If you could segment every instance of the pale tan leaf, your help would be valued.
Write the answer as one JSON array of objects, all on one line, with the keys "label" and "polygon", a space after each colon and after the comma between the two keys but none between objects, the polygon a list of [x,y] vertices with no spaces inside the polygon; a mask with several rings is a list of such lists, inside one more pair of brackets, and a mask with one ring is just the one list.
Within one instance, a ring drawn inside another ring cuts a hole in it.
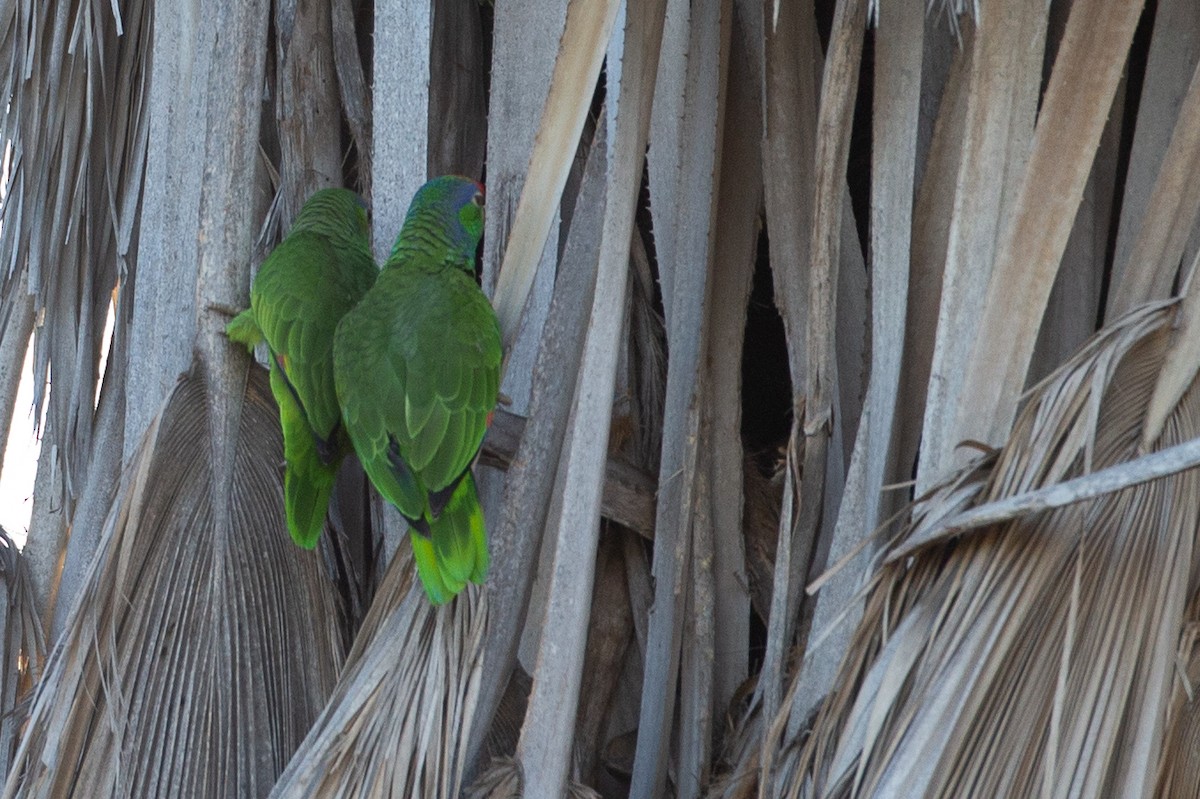
[{"label": "pale tan leaf", "polygon": [[1185,291],[1179,309],[1171,347],[1167,354],[1147,411],[1145,427],[1142,433],[1142,445],[1146,450],[1158,438],[1167,420],[1186,391],[1193,385],[1200,366],[1200,337],[1197,333],[1197,327],[1200,323],[1200,282],[1197,271],[1200,261],[1199,257],[1191,266]]},{"label": "pale tan leaf", "polygon": [[757,71],[751,68],[745,24],[736,13],[731,38],[728,99],[717,215],[722,221],[722,235],[715,241],[712,295],[721,299],[711,307],[705,401],[710,422],[708,439],[701,444],[701,451],[710,449],[717,454],[709,459],[714,546],[715,614],[715,706],[720,717],[747,676],[750,606],[746,580],[743,510],[744,460],[741,436],[742,351],[745,343],[746,310],[751,291],[761,221],[762,183],[760,84],[754,83]]},{"label": "pale tan leaf", "polygon": [[[1046,27],[1044,4],[1038,0],[1024,0],[1020,3],[988,4],[968,40],[969,60],[964,55],[965,93],[960,142],[944,142],[950,148],[957,148],[957,164],[943,166],[955,172],[952,205],[945,247],[936,332],[925,403],[917,491],[923,493],[942,477],[942,472],[951,466],[954,449],[963,436],[955,427],[967,362],[972,356],[972,344],[980,334],[980,320],[1000,235],[1017,204],[1017,190],[1029,156],[1040,83]],[[916,241],[923,255],[942,255],[939,229],[922,232],[924,226],[938,226],[940,218],[919,218]],[[922,209],[935,213],[943,209],[939,206]],[[956,116],[949,116],[946,124],[958,123]],[[946,128],[943,135],[953,135],[953,128]],[[950,175],[934,172],[944,180]],[[942,113],[953,113],[953,105]]]},{"label": "pale tan leaf", "polygon": [[662,300],[673,309],[667,315],[668,359],[653,564],[655,599],[650,618],[641,708],[630,795],[635,799],[661,796],[665,789],[680,656],[684,600],[688,593],[699,432],[704,382],[711,274],[716,232],[732,11],[732,0],[690,7],[687,15],[688,39],[683,87],[682,130],[689,132],[679,140],[675,214],[675,246],[671,294]]},{"label": "pale tan leaf", "polygon": [[[518,762],[504,757],[492,763],[466,793],[466,799],[520,799],[529,795],[523,792],[521,772]],[[568,799],[600,799],[600,795],[590,788],[573,780],[569,784],[564,795]]]},{"label": "pale tan leaf", "polygon": [[410,548],[403,546],[391,561],[327,704],[269,795],[275,799],[287,797],[458,796],[462,787],[468,739],[482,672],[482,640],[488,609],[483,591],[471,585],[446,606],[432,607],[416,578]]},{"label": "pale tan leaf", "polygon": [[510,344],[517,334],[517,323],[533,280],[547,236],[550,230],[584,120],[616,15],[618,3],[613,0],[598,2],[570,0],[566,23],[538,134],[530,160],[530,167],[512,223],[496,288],[494,302],[506,343]]},{"label": "pale tan leaf", "polygon": [[[617,90],[609,95],[611,130],[608,141],[608,174],[597,277],[575,390],[576,398],[558,468],[561,493],[551,510],[547,529],[555,546],[545,616],[557,622],[544,627],[537,658],[538,666],[517,754],[528,781],[525,788],[529,795],[560,795],[566,783],[579,689],[587,614],[578,612],[591,598],[603,460],[607,447],[619,342],[629,267],[629,248],[637,192],[642,168],[662,24],[663,3],[643,3],[625,21],[620,54],[607,67]],[[525,194],[533,182],[527,179]]]},{"label": "pale tan leaf", "polygon": [[[876,35],[874,114],[879,121],[873,136],[873,194],[871,229],[872,314],[870,375],[864,412],[860,420],[828,557],[836,561],[856,547],[878,527],[884,482],[893,470],[891,454],[907,312],[913,196],[925,5],[919,0],[887,4]],[[802,687],[797,689],[811,699],[794,717],[807,717],[812,705],[829,689],[849,632],[846,628],[841,641],[831,643],[806,660]],[[857,588],[866,568],[865,558],[854,568],[847,569],[817,594],[813,628],[822,632],[840,613]]]},{"label": "pale tan leaf", "polygon": [[972,72],[971,65],[975,52],[972,29],[968,29],[961,47],[956,49],[939,101],[937,117],[931,134],[927,159],[915,198],[911,247],[911,270],[907,300],[907,322],[905,330],[904,357],[899,394],[907,400],[898,407],[900,435],[897,445],[897,462],[910,470],[917,459],[918,445],[923,442],[923,421],[937,332],[944,268],[946,262],[956,193],[955,188],[963,143]]},{"label": "pale tan leaf", "polygon": [[1023,391],[1036,336],[1116,89],[1123,61],[1113,54],[1127,54],[1141,10],[1141,2],[1113,4],[1088,0],[1073,5],[1040,111],[1030,159],[1015,199],[1014,212],[1002,230],[976,338],[966,363],[961,399],[951,410],[957,417],[952,444],[964,438],[993,442],[1004,439]]},{"label": "pale tan leaf", "polygon": [[[400,229],[412,197],[428,177],[429,94],[432,0],[403,0],[372,5],[374,15],[372,32],[375,64],[388,64],[386,69],[376,68],[371,76],[370,177],[372,216],[372,245],[377,261],[385,260]],[[348,56],[343,53],[339,60],[344,63]]]},{"label": "pale tan leaf", "polygon": [[[530,417],[515,438],[505,478],[504,501],[498,522],[490,526],[489,620],[484,642],[486,663],[472,735],[472,756],[485,737],[517,657],[522,628],[530,611],[530,599],[555,488],[555,476],[570,413],[597,272],[606,183],[606,129],[600,128],[591,149],[562,259],[563,269],[557,281],[531,380]],[[652,496],[646,496],[643,505],[646,531],[652,526]],[[494,423],[489,432],[489,440],[504,429]],[[496,419],[509,419],[503,412]]]},{"label": "pale tan leaf", "polygon": [[[909,526],[891,553],[910,552],[878,568],[855,641],[842,664],[838,690],[829,696],[803,749],[780,766],[785,788],[810,797],[832,790],[841,795],[987,796],[1145,795],[1156,779],[1169,690],[1173,678],[1197,513],[1192,497],[1200,479],[1198,470],[1180,471],[1141,484],[1116,483],[1114,492],[979,530],[954,545],[913,551],[907,544],[929,516],[946,517],[940,507],[973,483],[981,489],[977,503],[1002,502],[1027,490],[1054,489],[1058,483],[1137,458],[1141,424],[1166,351],[1170,306],[1144,306],[1104,331],[1033,392],[1009,442],[996,459],[984,459],[916,505]],[[1200,422],[1200,404],[1189,394],[1155,446],[1163,452],[1194,437]]]},{"label": "pale tan leaf", "polygon": [[[795,633],[803,584],[822,530],[824,502],[830,502],[830,520],[839,500],[843,475],[840,430],[842,412],[838,404],[837,342],[836,331],[841,246],[845,238],[845,172],[847,163],[867,11],[866,0],[848,0],[837,5],[822,78],[816,130],[812,225],[806,347],[805,416],[794,420],[790,455],[798,448],[797,435],[804,435],[803,458],[790,556],[784,559],[782,547],[776,559],[776,574],[770,630],[776,640],[770,641],[760,681],[765,716],[774,719],[781,704],[782,653]],[[763,765],[764,774],[770,769],[769,755],[775,750],[768,736]],[[780,725],[775,724],[767,736],[782,734]],[[833,524],[823,525],[831,533]],[[837,483],[831,486],[830,472]]]},{"label": "pale tan leaf", "polygon": [[[31,309],[37,321],[33,354],[35,425],[39,425],[44,407],[49,418],[43,433],[45,451],[55,460],[43,471],[42,490],[35,498],[30,568],[40,610],[49,625],[59,564],[67,542],[66,531],[92,467],[95,399],[105,321],[114,288],[129,277],[132,233],[136,225],[146,163],[148,74],[151,44],[151,3],[131,0],[120,4],[6,2],[0,10],[0,49],[5,55],[0,66],[0,172],[6,184],[0,189],[0,320],[24,328]],[[0,350],[0,373],[20,374],[28,334],[12,342],[13,330]],[[0,392],[0,426],[7,430],[14,400]],[[109,472],[113,464],[101,464],[100,472]],[[47,388],[52,371],[55,389]]]},{"label": "pale tan leaf", "polygon": [[[797,189],[813,185],[817,111],[822,59],[814,16],[799,4],[785,3],[773,14],[768,10],[764,26],[764,132],[763,153],[764,199],[775,300],[783,321],[788,347],[789,370],[793,387],[805,386],[807,370],[807,322],[810,271],[803,267],[811,252],[813,197],[811,191]],[[802,392],[794,391],[798,399]]]},{"label": "pale tan leaf", "polygon": [[[1144,224],[1148,221],[1147,209],[1154,186],[1158,180],[1165,155],[1200,57],[1195,41],[1200,31],[1200,15],[1192,0],[1159,0],[1153,16],[1154,23],[1141,84],[1135,124],[1119,207],[1120,219],[1112,259],[1111,287],[1116,290],[1124,282],[1131,252]],[[1121,291],[1109,290],[1107,314],[1110,318],[1129,308],[1117,310],[1116,303],[1123,300]]]},{"label": "pale tan leaf", "polygon": [[308,198],[318,189],[343,185],[338,88],[334,79],[333,16],[328,5],[283,0],[274,6],[276,51],[275,90],[274,94],[276,126],[279,140],[280,210],[286,228]]},{"label": "pale tan leaf", "polygon": [[5,775],[10,772],[21,733],[28,719],[30,691],[42,675],[45,663],[47,645],[41,622],[38,616],[28,564],[6,531],[0,526],[0,579],[4,583],[0,595],[0,713],[0,767]]},{"label": "pale tan leaf", "polygon": [[1120,314],[1137,304],[1170,295],[1186,246],[1200,212],[1200,187],[1194,177],[1200,167],[1200,69],[1193,75],[1176,124],[1162,161],[1162,166],[1149,198],[1143,223],[1139,230],[1115,297],[1110,303],[1110,313]]},{"label": "pale tan leaf", "polygon": [[264,795],[304,736],[332,687],[343,656],[338,599],[316,556],[292,545],[284,523],[279,422],[264,373],[255,367],[237,404],[231,483],[218,483],[210,442],[219,434],[201,369],[183,378],[148,432],[107,519],[100,550],[35,697],[31,717],[4,794],[8,797],[154,795],[173,796]]}]

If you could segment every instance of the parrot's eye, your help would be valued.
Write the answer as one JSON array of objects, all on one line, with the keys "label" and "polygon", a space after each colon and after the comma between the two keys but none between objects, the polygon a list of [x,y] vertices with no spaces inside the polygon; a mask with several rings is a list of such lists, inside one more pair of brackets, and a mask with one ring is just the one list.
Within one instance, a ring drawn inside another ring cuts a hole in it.
[{"label": "parrot's eye", "polygon": [[481,207],[484,205],[484,196],[482,192],[476,191],[472,198],[471,202],[475,205]]}]

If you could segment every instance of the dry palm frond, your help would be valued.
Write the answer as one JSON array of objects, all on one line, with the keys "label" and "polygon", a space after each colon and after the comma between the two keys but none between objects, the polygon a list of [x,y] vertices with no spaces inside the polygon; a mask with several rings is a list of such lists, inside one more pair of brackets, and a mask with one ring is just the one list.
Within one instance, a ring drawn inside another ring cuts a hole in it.
[{"label": "dry palm frond", "polygon": [[[1142,795],[1153,786],[1192,562],[1200,475],[1192,470],[1041,514],[977,530],[953,542],[925,548],[883,565],[875,573],[864,616],[835,685],[806,740],[789,740],[763,756],[776,763],[773,789],[791,795],[1029,796],[1043,791],[1048,795]],[[1098,334],[1078,355],[1033,390],[1011,438],[995,463],[964,472],[915,507],[912,520],[893,548],[970,502],[985,502],[1048,485],[1137,457],[1148,400],[1163,361],[1173,307],[1159,304],[1142,307]],[[1187,393],[1154,448],[1164,448],[1200,433],[1200,395]]]},{"label": "dry palm frond", "polygon": [[[606,143],[604,128],[600,128],[589,152],[559,274],[545,324],[545,339],[537,354],[531,377],[530,414],[506,473],[503,510],[488,532],[493,567],[489,578],[489,619],[484,656],[488,666],[481,687],[476,727],[472,732],[472,747],[478,747],[510,676],[527,614],[546,520],[550,511],[562,441],[569,419],[598,260],[599,226],[604,210],[605,157]],[[514,720],[519,731],[522,718]]]},{"label": "dry palm frond", "polygon": [[[0,196],[0,318],[28,302],[20,287],[34,297],[36,313],[45,315],[37,330],[35,352],[35,405],[41,408],[52,363],[55,383],[48,411],[55,417],[56,445],[66,467],[62,473],[69,496],[76,495],[88,461],[100,348],[111,291],[125,275],[140,191],[146,147],[147,121],[143,113],[143,94],[147,86],[151,4],[140,0],[108,4],[85,2],[39,3],[5,2],[0,7],[0,149],[12,148],[8,182]],[[2,356],[19,367],[25,353],[21,346],[5,349]],[[4,406],[0,414],[11,416],[12,407]]]},{"label": "dry palm frond", "polygon": [[553,627],[546,625],[539,643],[538,667],[518,750],[531,796],[560,794],[566,782],[579,690],[588,613],[581,611],[591,599],[602,476],[598,465],[606,454],[617,366],[617,355],[629,269],[629,252],[637,192],[642,167],[662,23],[663,3],[645,3],[629,13],[620,43],[621,52],[609,60],[608,79],[617,90],[608,94],[607,111],[611,133],[608,140],[606,193],[597,276],[592,296],[591,313],[583,344],[574,406],[559,462],[562,498],[552,506],[547,529],[555,547],[545,617],[555,622]]},{"label": "dry palm frond", "polygon": [[[708,748],[712,671],[684,657],[694,653],[699,661],[711,653],[712,545],[706,510],[696,510],[705,502],[706,462],[698,456],[706,382],[706,365],[723,149],[724,120],[732,22],[731,1],[706,4],[666,3],[665,24],[668,32],[677,25],[683,28],[687,55],[679,84],[672,85],[673,75],[664,62],[656,93],[679,92],[682,112],[676,139],[656,140],[654,145],[674,167],[673,205],[650,207],[655,219],[674,232],[668,253],[661,253],[663,301],[666,310],[668,358],[654,543],[654,606],[649,622],[637,742],[631,785],[631,797],[661,796],[665,793],[678,679],[683,685],[680,703],[682,738],[679,767],[688,771],[676,781],[682,796],[691,796],[707,764],[696,762],[699,750]],[[683,651],[684,630],[693,620],[696,647]],[[694,619],[687,619],[685,602],[699,599]]]},{"label": "dry palm frond", "polygon": [[619,4],[615,2],[587,2],[573,0],[568,4],[566,20],[542,117],[525,181],[507,242],[494,301],[507,345],[511,346],[519,328],[518,321],[533,282],[544,246],[553,224],[571,163],[590,104],[591,92],[597,80]]},{"label": "dry palm frond", "polygon": [[1188,614],[1190,625],[1181,638],[1180,647],[1180,679],[1175,681],[1171,706],[1167,712],[1166,733],[1160,761],[1157,787],[1154,795],[1162,798],[1200,797],[1200,704],[1197,700],[1195,687],[1200,679],[1200,651],[1197,647],[1197,610],[1194,596]]},{"label": "dry palm frond", "polygon": [[[1147,214],[1155,186],[1167,174],[1163,169],[1171,139],[1187,130],[1178,125],[1200,53],[1195,50],[1196,24],[1194,4],[1185,0],[1159,0],[1153,13],[1153,30],[1146,54],[1145,74],[1138,93],[1130,84],[1125,94],[1130,105],[1136,102],[1136,118],[1127,112],[1134,125],[1123,182],[1124,186],[1116,210],[1120,218],[1112,253],[1106,316],[1113,318],[1139,302],[1126,285],[1126,271],[1130,266],[1155,272],[1175,269],[1178,264],[1135,262],[1130,257],[1137,239],[1144,237],[1143,229],[1147,224],[1160,230],[1173,224],[1174,209],[1169,210],[1169,217],[1157,220]],[[1142,282],[1143,289],[1152,286],[1155,279]],[[1114,107],[1114,117],[1121,113]]]},{"label": "dry palm frond", "polygon": [[471,586],[448,605],[432,607],[415,579],[410,548],[403,547],[389,566],[327,706],[272,791],[271,797],[451,797],[460,794],[468,738],[482,671],[481,646],[487,611],[481,590]]},{"label": "dry palm frond", "polygon": [[[34,326],[35,317],[33,297],[28,294],[28,275],[24,271],[14,277],[12,285],[4,286],[4,281],[0,279],[0,352],[13,354],[0,359],[0,463],[2,465],[13,417],[20,415],[14,413],[17,393],[21,380],[25,355]],[[22,353],[18,359],[17,352]]]},{"label": "dry palm frond", "polygon": [[213,442],[218,435],[200,367],[183,377],[146,435],[108,517],[99,552],[34,699],[30,720],[4,793],[5,797],[262,795],[272,785],[331,691],[342,656],[338,602],[316,556],[292,546],[283,521],[282,478],[277,464],[282,447],[274,403],[261,370],[253,369],[241,404],[231,485],[218,485]]},{"label": "dry palm frond", "polygon": [[[962,380],[962,393],[957,406],[949,409],[957,414],[952,441],[967,437],[995,444],[1007,434],[1017,411],[1046,304],[1059,269],[1117,88],[1143,4],[1139,3],[1110,4],[1100,0],[1083,0],[1073,4],[1040,108],[1028,160],[1013,200],[1012,211],[996,240],[996,253],[978,326]],[[1193,203],[1181,200],[1194,213],[1200,206],[1200,192]],[[1029,90],[1035,90],[1038,83],[1029,81]],[[1036,6],[1029,11],[1040,17]]]},{"label": "dry palm frond", "polygon": [[[524,795],[522,786],[523,782],[519,763],[509,758],[501,758],[494,761],[466,793],[467,799],[521,799]],[[571,779],[568,785],[565,796],[569,799],[600,799],[600,795],[594,790]]]},{"label": "dry palm frond", "polygon": [[[1038,100],[1038,79],[1043,68],[1046,21],[1042,3],[1032,0],[986,6],[993,16],[979,20],[959,59],[960,75],[948,85],[936,139],[937,145],[931,157],[931,178],[951,194],[926,192],[918,201],[914,234],[918,268],[926,268],[927,258],[935,258],[941,273],[927,276],[940,282],[939,310],[925,319],[910,321],[918,337],[924,324],[937,324],[931,359],[915,368],[930,370],[921,432],[919,490],[924,493],[950,466],[959,437],[954,427],[959,400],[995,256],[998,234],[1012,213],[1019,180],[1028,158]],[[944,233],[935,225],[944,213],[950,220]],[[921,295],[914,292],[910,305]]]},{"label": "dry palm frond", "polygon": [[6,775],[12,762],[19,734],[27,715],[28,705],[24,700],[32,686],[41,675],[46,645],[41,623],[38,617],[28,567],[20,551],[0,526],[0,577],[5,585],[0,599],[0,767]]}]

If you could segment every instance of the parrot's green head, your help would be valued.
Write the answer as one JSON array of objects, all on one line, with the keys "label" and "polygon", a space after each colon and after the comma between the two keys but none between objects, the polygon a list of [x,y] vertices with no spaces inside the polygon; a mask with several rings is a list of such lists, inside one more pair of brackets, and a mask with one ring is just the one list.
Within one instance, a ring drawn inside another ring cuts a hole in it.
[{"label": "parrot's green head", "polygon": [[474,273],[476,251],[483,232],[484,191],[482,185],[466,177],[449,175],[432,179],[423,185],[414,196],[403,226],[392,252],[393,260],[419,249],[426,255],[430,255]]},{"label": "parrot's green head", "polygon": [[326,188],[316,192],[307,200],[293,224],[292,230],[313,230],[344,244],[369,246],[369,218],[366,204],[360,196],[351,190],[340,188]]}]

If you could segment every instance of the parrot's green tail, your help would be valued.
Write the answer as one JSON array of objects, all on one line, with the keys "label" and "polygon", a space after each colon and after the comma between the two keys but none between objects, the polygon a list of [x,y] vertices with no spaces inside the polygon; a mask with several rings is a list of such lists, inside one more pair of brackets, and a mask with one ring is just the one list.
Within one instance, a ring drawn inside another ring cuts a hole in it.
[{"label": "parrot's green tail", "polygon": [[326,513],[332,492],[336,471],[323,466],[315,459],[307,461],[298,470],[289,463],[285,475],[285,507],[289,531],[296,544],[305,549],[314,548],[324,527]]},{"label": "parrot's green tail", "polygon": [[291,536],[296,544],[306,549],[314,548],[322,531],[339,464],[340,456],[327,466],[320,457],[314,437],[292,392],[287,386],[278,366],[273,364],[270,374],[272,389],[279,406],[284,439],[284,453],[286,464],[284,483],[284,495],[287,524]]},{"label": "parrot's green tail", "polygon": [[480,584],[486,579],[489,561],[483,514],[472,475],[468,471],[438,518],[427,518],[429,535],[422,534],[414,527],[410,535],[418,574],[431,602],[436,605],[444,604],[461,591],[468,581]]}]

